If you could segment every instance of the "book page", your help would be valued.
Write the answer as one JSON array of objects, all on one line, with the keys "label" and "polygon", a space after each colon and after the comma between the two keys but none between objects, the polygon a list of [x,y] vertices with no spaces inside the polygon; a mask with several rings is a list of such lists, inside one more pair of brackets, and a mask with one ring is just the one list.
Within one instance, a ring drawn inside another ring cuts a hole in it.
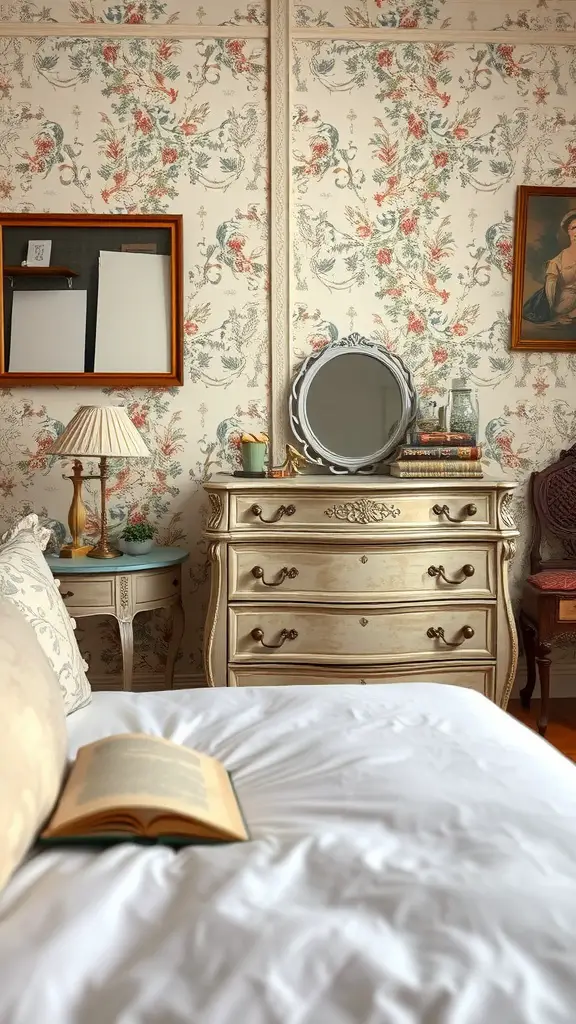
[{"label": "book page", "polygon": [[217,760],[161,738],[138,734],[120,734],[80,748],[57,808],[43,835],[47,836],[80,818],[85,819],[114,809],[142,811],[142,821],[161,815],[181,815],[246,838],[246,831],[227,772]]}]

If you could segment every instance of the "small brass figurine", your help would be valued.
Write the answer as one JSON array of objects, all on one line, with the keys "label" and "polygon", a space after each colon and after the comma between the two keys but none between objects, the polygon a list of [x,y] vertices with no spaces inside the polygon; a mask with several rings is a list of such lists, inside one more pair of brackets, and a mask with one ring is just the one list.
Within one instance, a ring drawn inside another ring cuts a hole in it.
[{"label": "small brass figurine", "polygon": [[284,463],[278,467],[271,467],[269,470],[269,476],[273,478],[288,478],[300,474],[304,469],[307,464],[305,457],[292,446],[288,444],[286,446],[286,458]]}]

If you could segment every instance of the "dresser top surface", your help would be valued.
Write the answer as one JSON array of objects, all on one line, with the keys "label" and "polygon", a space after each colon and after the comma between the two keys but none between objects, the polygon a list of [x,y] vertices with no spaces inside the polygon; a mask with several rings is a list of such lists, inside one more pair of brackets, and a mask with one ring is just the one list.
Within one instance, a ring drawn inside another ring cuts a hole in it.
[{"label": "dresser top surface", "polygon": [[226,474],[216,474],[203,484],[207,490],[261,492],[264,488],[276,491],[327,491],[331,492],[412,491],[420,492],[425,491],[475,491],[514,490],[517,485],[514,480],[485,477],[480,479],[470,478],[427,478],[405,479],[381,475],[355,475],[345,476],[305,474],[287,478],[244,478]]}]

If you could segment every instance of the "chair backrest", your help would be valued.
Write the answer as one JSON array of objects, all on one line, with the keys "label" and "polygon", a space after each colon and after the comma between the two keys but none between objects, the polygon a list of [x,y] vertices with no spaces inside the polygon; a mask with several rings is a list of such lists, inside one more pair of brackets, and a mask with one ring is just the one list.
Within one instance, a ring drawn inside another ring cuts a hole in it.
[{"label": "chair backrest", "polygon": [[[531,573],[537,572],[544,568],[576,568],[576,444],[566,451],[561,451],[558,460],[542,471],[533,473],[530,480],[529,498],[533,516],[533,530],[530,554],[530,563]],[[564,556],[554,559],[542,559],[542,544],[547,535],[559,543]]]}]

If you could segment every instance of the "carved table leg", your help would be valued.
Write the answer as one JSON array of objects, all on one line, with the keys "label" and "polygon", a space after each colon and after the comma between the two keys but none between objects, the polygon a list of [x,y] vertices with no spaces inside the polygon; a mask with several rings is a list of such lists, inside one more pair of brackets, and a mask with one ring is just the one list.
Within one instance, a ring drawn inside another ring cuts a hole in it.
[{"label": "carved table leg", "polygon": [[536,658],[540,682],[541,696],[541,706],[540,715],[538,721],[538,730],[541,736],[545,735],[548,722],[548,715],[550,688],[550,670],[551,658],[550,660],[551,647],[550,643],[540,641],[537,646],[536,651]]},{"label": "carved table leg", "polygon": [[183,636],[185,623],[183,606],[181,600],[172,608],[172,630],[167,655],[165,674],[165,684],[166,688],[174,688],[174,673],[176,660],[181,641]]},{"label": "carved table leg", "polygon": [[522,707],[529,710],[531,698],[536,684],[536,632],[534,626],[525,616],[521,614],[520,619],[520,627],[522,635],[526,662],[527,681],[525,687],[519,692]]},{"label": "carved table leg", "polygon": [[119,627],[121,644],[123,661],[123,690],[132,690],[133,665],[134,646],[133,641],[133,619],[129,619],[119,620]]},{"label": "carved table leg", "polygon": [[209,545],[208,556],[210,563],[211,588],[204,637],[204,663],[207,686],[226,686],[228,682],[227,647],[227,551],[225,542],[214,542]]},{"label": "carved table leg", "polygon": [[119,626],[123,663],[123,690],[131,690],[133,679],[133,657],[134,653],[133,634],[133,619],[136,611],[135,588],[132,577],[126,573],[117,577],[115,581],[115,613]]}]

